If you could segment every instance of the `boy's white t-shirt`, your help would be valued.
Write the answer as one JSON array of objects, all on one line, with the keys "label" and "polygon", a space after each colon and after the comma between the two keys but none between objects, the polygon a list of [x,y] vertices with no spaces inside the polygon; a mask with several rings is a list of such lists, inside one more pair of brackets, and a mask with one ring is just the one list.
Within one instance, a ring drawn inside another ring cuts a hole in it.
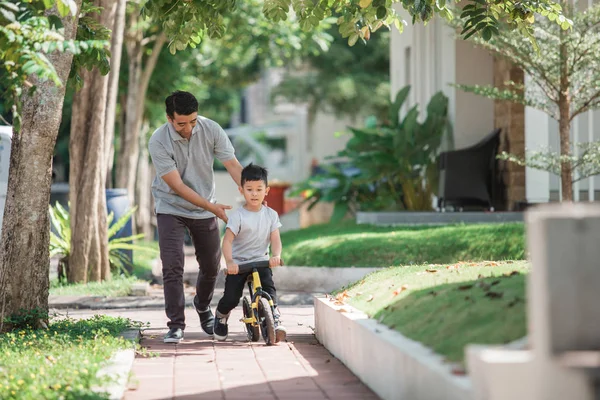
[{"label": "boy's white t-shirt", "polygon": [[243,206],[238,208],[228,216],[228,222],[226,227],[232,231],[235,236],[232,245],[232,253],[233,261],[238,264],[259,261],[265,261],[269,260],[270,233],[282,226],[276,211],[264,205],[257,212],[246,210]]}]

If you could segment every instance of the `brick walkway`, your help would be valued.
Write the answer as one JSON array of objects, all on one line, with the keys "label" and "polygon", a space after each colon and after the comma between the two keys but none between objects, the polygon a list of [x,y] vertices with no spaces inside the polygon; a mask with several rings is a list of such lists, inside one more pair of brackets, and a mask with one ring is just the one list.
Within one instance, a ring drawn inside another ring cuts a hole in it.
[{"label": "brick walkway", "polygon": [[[124,399],[128,400],[197,399],[207,400],[268,399],[337,399],[356,400],[379,399],[374,393],[360,382],[345,366],[316,341],[312,333],[313,320],[313,306],[281,306],[282,320],[288,331],[288,342],[268,347],[261,341],[251,345],[246,339],[241,321],[241,307],[235,308],[229,320],[229,339],[225,342],[213,341],[200,330],[198,318],[193,309],[186,309],[186,328],[184,341],[178,345],[164,344],[161,339],[166,332],[164,310],[111,310],[106,313],[151,323],[151,328],[144,331],[142,345],[152,352],[158,353],[158,357],[137,357],[134,364],[132,378]],[[99,312],[79,311],[71,314],[82,316]]]}]

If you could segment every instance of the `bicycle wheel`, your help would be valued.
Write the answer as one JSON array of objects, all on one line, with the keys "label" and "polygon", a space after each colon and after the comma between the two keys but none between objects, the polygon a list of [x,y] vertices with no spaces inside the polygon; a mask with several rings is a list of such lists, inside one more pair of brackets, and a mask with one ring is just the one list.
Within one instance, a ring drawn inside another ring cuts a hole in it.
[{"label": "bicycle wheel", "polygon": [[[250,341],[254,342],[258,341],[260,337],[259,330],[259,326],[248,323],[245,323],[246,330],[247,332],[247,336]],[[250,298],[247,296],[243,296],[243,312],[244,318],[252,318],[252,311]]]},{"label": "bicycle wheel", "polygon": [[268,346],[275,344],[275,337],[274,320],[272,311],[267,299],[261,297],[258,307],[258,312],[261,319],[260,328],[263,338]]}]

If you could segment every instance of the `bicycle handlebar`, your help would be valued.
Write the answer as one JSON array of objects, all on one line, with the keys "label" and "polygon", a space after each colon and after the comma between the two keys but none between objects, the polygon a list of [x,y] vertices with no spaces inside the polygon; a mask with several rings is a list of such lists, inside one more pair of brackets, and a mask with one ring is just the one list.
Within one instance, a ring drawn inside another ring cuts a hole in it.
[{"label": "bicycle handlebar", "polygon": [[250,271],[255,268],[268,268],[269,266],[269,262],[268,260],[266,261],[259,261],[241,264],[238,264],[239,273]]}]

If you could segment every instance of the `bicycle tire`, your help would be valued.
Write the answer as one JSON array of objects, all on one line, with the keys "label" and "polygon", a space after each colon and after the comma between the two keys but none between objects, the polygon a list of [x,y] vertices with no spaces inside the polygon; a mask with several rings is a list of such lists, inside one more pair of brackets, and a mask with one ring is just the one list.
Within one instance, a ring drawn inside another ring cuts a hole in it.
[{"label": "bicycle tire", "polygon": [[267,346],[273,345],[275,342],[275,332],[274,319],[273,314],[271,308],[267,299],[261,297],[258,307],[259,315],[261,318],[260,329],[264,340]]},{"label": "bicycle tire", "polygon": [[[253,342],[257,342],[260,337],[259,326],[248,323],[245,323],[245,326],[248,339]],[[247,296],[243,296],[243,312],[244,318],[252,318],[252,310],[250,298]]]}]

